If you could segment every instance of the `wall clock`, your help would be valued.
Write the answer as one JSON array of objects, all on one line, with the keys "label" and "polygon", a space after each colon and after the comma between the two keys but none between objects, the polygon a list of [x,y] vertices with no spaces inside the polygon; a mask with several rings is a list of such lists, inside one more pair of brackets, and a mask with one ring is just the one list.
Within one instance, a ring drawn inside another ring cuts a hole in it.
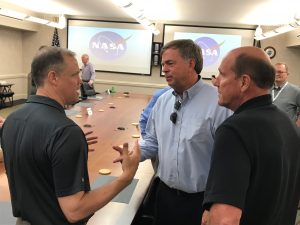
[{"label": "wall clock", "polygon": [[274,47],[269,46],[265,48],[264,49],[264,50],[266,53],[270,58],[271,59],[275,57],[276,53],[276,51]]}]

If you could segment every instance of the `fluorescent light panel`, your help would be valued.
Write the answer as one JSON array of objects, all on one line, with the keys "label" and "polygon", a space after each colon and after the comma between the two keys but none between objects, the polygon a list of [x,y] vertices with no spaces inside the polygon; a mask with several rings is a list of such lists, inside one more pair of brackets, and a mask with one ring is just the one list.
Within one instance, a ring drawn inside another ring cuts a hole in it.
[{"label": "fluorescent light panel", "polygon": [[112,0],[114,4],[118,6],[123,9],[126,13],[132,17],[143,26],[148,30],[149,30],[156,35],[158,35],[160,32],[155,26],[152,22],[150,22],[146,16],[144,14],[144,10],[137,7],[132,1],[128,0]]},{"label": "fluorescent light panel", "polygon": [[59,22],[54,22],[44,19],[28,15],[24,14],[26,13],[21,13],[16,11],[3,8],[0,8],[0,15],[6,16],[12,18],[20,20],[24,20],[41,24],[59,28],[62,29],[66,26],[66,20],[64,16],[63,15],[59,16]]},{"label": "fluorescent light panel", "polygon": [[31,16],[27,16],[26,18],[25,16],[25,20],[33,22],[42,24],[46,24],[50,22],[47,20],[36,17]]},{"label": "fluorescent light panel", "polygon": [[285,25],[287,26],[282,26],[275,29],[274,31],[278,33],[283,33],[291,31],[295,29],[294,27],[290,25]]},{"label": "fluorescent light panel", "polygon": [[[300,27],[300,20],[295,20],[294,22],[286,25],[281,26],[270,31],[263,33],[255,32],[255,37],[253,37],[257,40],[261,40],[272,37],[276,36],[280,34],[288,32],[296,29]],[[259,31],[259,27],[260,27],[259,25],[256,31]]]},{"label": "fluorescent light panel", "polygon": [[24,13],[22,13],[11,10],[3,8],[0,8],[0,15],[6,16],[8,17],[15,18],[20,20],[24,20],[24,19],[27,15]]}]

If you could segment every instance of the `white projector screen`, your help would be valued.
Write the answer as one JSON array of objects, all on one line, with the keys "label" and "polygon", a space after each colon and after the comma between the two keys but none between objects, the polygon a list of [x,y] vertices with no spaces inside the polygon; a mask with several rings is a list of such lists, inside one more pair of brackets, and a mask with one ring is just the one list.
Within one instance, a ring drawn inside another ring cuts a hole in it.
[{"label": "white projector screen", "polygon": [[231,50],[238,47],[245,46],[252,46],[254,39],[254,29],[236,28],[194,26],[182,25],[164,24],[164,36],[163,43],[165,44],[170,41],[177,39],[191,39],[201,47],[204,61],[203,65],[203,69],[201,73],[202,78],[206,79],[211,78],[211,75],[218,75],[218,67],[220,64],[223,57]]},{"label": "white projector screen", "polygon": [[151,52],[153,37],[151,31],[146,30],[138,23],[122,22],[74,19],[68,19],[68,24],[67,47],[76,53],[79,64],[81,64],[81,55],[86,53],[90,56],[90,61],[94,66],[96,71],[100,71],[135,74],[142,75],[151,75]]}]

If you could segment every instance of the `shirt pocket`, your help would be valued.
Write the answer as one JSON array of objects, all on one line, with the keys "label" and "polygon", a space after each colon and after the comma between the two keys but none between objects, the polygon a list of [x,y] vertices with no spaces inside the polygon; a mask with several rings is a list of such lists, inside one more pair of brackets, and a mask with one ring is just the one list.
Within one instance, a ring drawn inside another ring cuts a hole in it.
[{"label": "shirt pocket", "polygon": [[183,138],[191,142],[205,142],[212,139],[211,126],[211,118],[197,115],[191,115],[186,123],[183,123],[182,130]]}]

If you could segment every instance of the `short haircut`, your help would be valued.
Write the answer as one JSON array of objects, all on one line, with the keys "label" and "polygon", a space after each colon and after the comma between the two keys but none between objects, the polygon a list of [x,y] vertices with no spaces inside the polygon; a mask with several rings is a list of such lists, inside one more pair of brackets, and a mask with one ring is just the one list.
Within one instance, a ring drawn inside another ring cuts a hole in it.
[{"label": "short haircut", "polygon": [[200,74],[203,68],[203,62],[202,51],[200,47],[190,39],[177,39],[179,40],[174,40],[170,42],[163,46],[161,53],[161,55],[168,49],[178,49],[181,56],[183,58],[186,60],[190,59],[194,59],[195,61],[195,68],[194,68],[197,74]]},{"label": "short haircut", "polygon": [[254,82],[259,88],[268,89],[272,87],[274,83],[275,79],[275,69],[270,62],[263,60],[259,58],[242,53],[236,59],[232,67],[232,69],[236,74],[237,77],[239,77],[244,74],[245,74],[249,75]]},{"label": "short haircut", "polygon": [[89,55],[88,54],[84,54],[80,57],[88,58],[89,60]]},{"label": "short haircut", "polygon": [[64,56],[66,55],[70,56],[75,57],[75,53],[67,49],[56,47],[45,47],[37,53],[37,54],[34,58],[31,65],[31,74],[35,84],[38,87],[43,85],[44,81],[47,76],[48,72],[52,70],[59,73],[63,71],[65,67]]},{"label": "short haircut", "polygon": [[281,65],[285,66],[286,71],[288,74],[288,67],[286,63],[282,62],[279,62],[274,65]]}]

